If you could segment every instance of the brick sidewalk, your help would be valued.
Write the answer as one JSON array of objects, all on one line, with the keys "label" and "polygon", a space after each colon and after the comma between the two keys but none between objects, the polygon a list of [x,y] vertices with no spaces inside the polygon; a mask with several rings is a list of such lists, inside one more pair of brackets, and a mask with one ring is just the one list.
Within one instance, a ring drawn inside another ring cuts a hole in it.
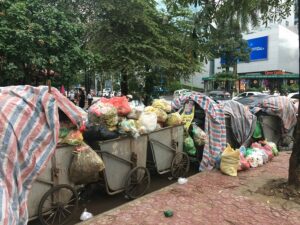
[{"label": "brick sidewalk", "polygon": [[[300,206],[295,204],[290,210],[283,206],[288,200],[280,200],[283,204],[274,204],[277,200],[272,197],[264,196],[254,193],[257,188],[256,184],[263,183],[267,180],[279,178],[287,178],[290,152],[281,152],[279,156],[274,158],[273,161],[259,168],[252,169],[244,172],[240,172],[237,177],[232,177],[221,174],[220,171],[205,172],[197,174],[188,178],[188,183],[183,185],[175,184],[152,193],[114,209],[96,216],[90,220],[80,223],[80,225],[106,225],[110,224],[119,225],[200,225],[230,225],[234,224],[239,225],[247,224],[264,225],[270,224],[275,225],[300,225]],[[174,213],[173,217],[165,217],[163,212],[171,209]]]}]

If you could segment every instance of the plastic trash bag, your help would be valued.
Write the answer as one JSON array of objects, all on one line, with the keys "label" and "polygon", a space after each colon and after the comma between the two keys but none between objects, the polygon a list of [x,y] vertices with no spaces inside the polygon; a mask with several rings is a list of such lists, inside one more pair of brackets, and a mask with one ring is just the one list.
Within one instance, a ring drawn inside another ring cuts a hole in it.
[{"label": "plastic trash bag", "polygon": [[132,109],[131,107],[131,111],[126,117],[129,119],[133,119],[138,120],[143,111],[144,110],[140,107],[133,107]]},{"label": "plastic trash bag", "polygon": [[108,103],[112,105],[116,108],[117,112],[118,115],[125,116],[131,112],[131,108],[129,104],[128,100],[125,95],[120,97],[105,98],[101,98],[100,101],[104,103]]},{"label": "plastic trash bag", "polygon": [[116,108],[113,105],[105,103],[98,101],[91,106],[88,111],[88,120],[90,125],[102,125],[107,127],[110,131],[115,130],[116,130],[118,122],[118,117]]},{"label": "plastic trash bag", "polygon": [[139,137],[139,132],[137,128],[136,127],[135,121],[131,119],[127,120],[128,119],[126,119],[122,120],[119,124],[119,132],[123,134],[129,134],[135,138]]},{"label": "plastic trash bag", "polygon": [[81,222],[82,221],[85,221],[92,218],[93,216],[93,214],[89,212],[88,213],[86,208],[85,208],[80,217]]},{"label": "plastic trash bag", "polygon": [[174,126],[182,124],[182,119],[181,115],[177,112],[173,113],[172,113],[168,115],[166,122],[167,126]]},{"label": "plastic trash bag", "polygon": [[273,155],[276,156],[279,154],[278,148],[277,147],[275,143],[271,142],[267,142],[266,145],[270,146],[272,150]]},{"label": "plastic trash bag", "polygon": [[103,170],[105,167],[103,162],[100,156],[88,145],[84,143],[83,144],[75,148],[74,155],[70,167],[70,174],[69,172],[70,180],[72,181],[76,184],[86,184],[98,181],[100,177],[100,173],[99,172]]},{"label": "plastic trash bag", "polygon": [[155,130],[157,126],[157,115],[155,113],[149,112],[143,112],[138,121],[139,121],[141,129],[142,129],[147,133],[151,132]]},{"label": "plastic trash bag", "polygon": [[195,145],[193,139],[189,136],[185,138],[184,143],[184,151],[188,154],[192,156],[195,156],[196,154],[196,150]]},{"label": "plastic trash bag", "polygon": [[71,145],[79,145],[83,143],[83,137],[82,133],[78,130],[71,130],[67,135],[62,141],[62,143],[65,143]]},{"label": "plastic trash bag", "polygon": [[228,144],[224,151],[223,151],[221,159],[221,163],[220,168],[223,173],[228,175],[231,176],[237,176],[237,173],[239,164],[240,156],[240,152],[239,150],[235,150]]},{"label": "plastic trash bag", "polygon": [[152,112],[156,114],[157,116],[157,122],[164,122],[166,121],[168,116],[167,117],[167,113],[163,110],[159,108],[156,108],[151,106],[147,106],[144,110],[144,112]]},{"label": "plastic trash bag", "polygon": [[115,131],[111,131],[106,128],[105,126],[97,125],[91,125],[93,126],[88,126],[86,130],[83,132],[83,136],[84,140],[89,142],[94,141],[101,141],[113,139],[119,137],[119,133]]},{"label": "plastic trash bag", "polygon": [[152,105],[152,107],[158,108],[163,110],[164,111],[168,113],[170,113],[172,109],[171,107],[171,103],[167,101],[164,99],[154,99]]},{"label": "plastic trash bag", "polygon": [[262,138],[262,127],[260,122],[258,121],[256,121],[256,126],[254,131],[252,137],[256,139],[261,138]]},{"label": "plastic trash bag", "polygon": [[246,157],[246,159],[249,163],[252,168],[256,168],[256,167],[264,165],[263,164],[263,158],[261,154],[253,150],[252,149],[252,153]]},{"label": "plastic trash bag", "polygon": [[250,169],[250,165],[249,163],[244,156],[242,152],[240,152],[240,158],[239,162],[238,171],[240,171]]},{"label": "plastic trash bag", "polygon": [[205,132],[199,127],[195,124],[192,124],[192,131],[194,143],[198,146],[200,146],[205,145],[205,144],[207,140],[207,136]]}]

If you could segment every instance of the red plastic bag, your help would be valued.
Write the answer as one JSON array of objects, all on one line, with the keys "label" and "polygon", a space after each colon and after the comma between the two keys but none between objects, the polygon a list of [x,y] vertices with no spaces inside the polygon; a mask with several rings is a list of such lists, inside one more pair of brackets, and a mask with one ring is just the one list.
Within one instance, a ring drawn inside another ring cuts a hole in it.
[{"label": "red plastic bag", "polygon": [[101,102],[105,103],[109,103],[114,106],[117,110],[118,115],[125,116],[131,112],[131,109],[127,99],[126,96],[121,96],[123,97],[114,97],[107,99],[109,98],[101,98]]},{"label": "red plastic bag", "polygon": [[265,151],[268,156],[269,162],[274,156],[272,151],[272,147],[268,145],[266,145],[262,147],[263,151]]},{"label": "red plastic bag", "polygon": [[250,165],[248,161],[247,161],[242,153],[240,153],[240,159],[239,163],[238,170],[239,171],[250,169]]}]

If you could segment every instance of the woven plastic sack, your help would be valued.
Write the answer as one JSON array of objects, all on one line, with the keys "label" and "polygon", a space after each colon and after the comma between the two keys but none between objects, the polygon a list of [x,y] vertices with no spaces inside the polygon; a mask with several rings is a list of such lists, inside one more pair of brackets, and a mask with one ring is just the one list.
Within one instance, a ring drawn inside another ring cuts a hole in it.
[{"label": "woven plastic sack", "polygon": [[164,111],[168,113],[170,113],[172,109],[171,107],[171,103],[167,101],[164,99],[154,99],[152,105],[152,107],[162,109]]},{"label": "woven plastic sack", "polygon": [[240,152],[239,150],[235,150],[228,144],[224,151],[223,151],[221,159],[221,163],[220,168],[223,173],[228,175],[231,176],[237,176],[238,166],[239,166]]},{"label": "woven plastic sack", "polygon": [[104,103],[108,103],[114,106],[117,110],[117,114],[123,116],[125,116],[131,112],[131,108],[129,104],[128,100],[125,95],[121,97],[114,97],[107,99],[109,98],[101,98],[100,101]]},{"label": "woven plastic sack", "polygon": [[76,184],[86,184],[98,181],[100,177],[100,176],[99,172],[103,170],[105,167],[103,162],[101,158],[91,147],[84,143],[83,144],[75,148],[74,155],[70,167],[70,174],[69,172],[70,180],[72,181]]}]

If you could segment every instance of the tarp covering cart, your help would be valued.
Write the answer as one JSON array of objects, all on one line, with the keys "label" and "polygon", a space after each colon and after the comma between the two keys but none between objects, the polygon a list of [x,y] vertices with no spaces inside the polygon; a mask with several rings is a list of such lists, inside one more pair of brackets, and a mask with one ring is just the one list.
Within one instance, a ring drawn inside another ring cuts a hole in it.
[{"label": "tarp covering cart", "polygon": [[221,103],[222,104],[225,115],[226,128],[226,132],[227,142],[234,148],[238,148],[243,145],[244,146],[248,146],[250,145],[252,135],[255,129],[257,119],[255,115],[250,112],[249,108],[236,101],[231,100],[229,101],[225,101]]},{"label": "tarp covering cart", "polygon": [[[60,94],[57,89],[44,86],[39,87],[25,86],[10,86],[8,87],[0,87],[0,153],[0,224],[6,225],[15,224],[27,224],[28,218],[28,199],[29,191],[36,179],[46,167],[51,158],[55,152],[58,141],[59,131],[59,124],[58,107],[62,110],[78,128],[83,125],[83,120],[80,112],[74,104],[70,102],[67,98]],[[45,190],[46,193],[51,187],[55,189],[56,182]]]},{"label": "tarp covering cart", "polygon": [[194,101],[197,104],[205,111],[205,132],[208,136],[208,140],[205,144],[203,151],[203,156],[200,165],[200,169],[201,171],[205,170],[209,170],[213,169],[216,165],[216,161],[220,155],[226,147],[226,136],[225,117],[223,109],[213,100],[207,96],[200,93],[194,92],[188,96],[182,96],[173,100],[172,107],[174,110],[178,110],[184,106],[184,104],[190,100]]},{"label": "tarp covering cart", "polygon": [[290,140],[294,139],[293,138],[293,132],[296,125],[297,124],[296,109],[293,103],[287,97],[283,96],[278,96],[263,95],[259,96],[255,96],[247,97],[237,101],[249,107],[250,111],[257,116],[262,126],[264,138],[275,143],[279,145],[279,149],[283,140],[290,136]]}]

